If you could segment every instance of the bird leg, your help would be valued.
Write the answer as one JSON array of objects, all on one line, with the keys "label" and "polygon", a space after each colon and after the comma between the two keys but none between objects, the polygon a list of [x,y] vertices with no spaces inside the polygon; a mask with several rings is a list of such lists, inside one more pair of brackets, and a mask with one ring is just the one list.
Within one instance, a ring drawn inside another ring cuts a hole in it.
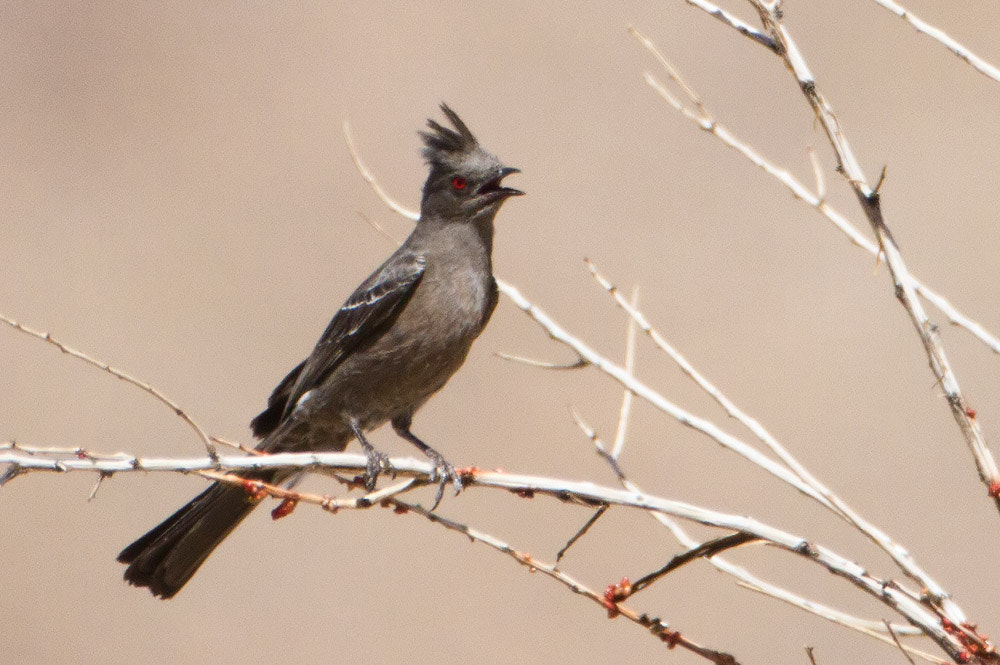
[{"label": "bird leg", "polygon": [[447,462],[441,454],[414,435],[410,430],[411,416],[393,418],[392,425],[397,435],[414,445],[429,458],[434,462],[434,469],[430,480],[439,484],[435,500],[431,510],[435,510],[441,501],[446,483],[450,480],[454,486],[456,496],[463,487],[461,479],[451,464]]},{"label": "bird leg", "polygon": [[349,423],[350,428],[364,449],[367,457],[367,462],[365,476],[365,483],[366,489],[370,492],[375,489],[378,476],[384,471],[388,472],[392,472],[392,468],[389,461],[389,457],[375,449],[366,438],[359,425],[356,420],[351,420]]}]

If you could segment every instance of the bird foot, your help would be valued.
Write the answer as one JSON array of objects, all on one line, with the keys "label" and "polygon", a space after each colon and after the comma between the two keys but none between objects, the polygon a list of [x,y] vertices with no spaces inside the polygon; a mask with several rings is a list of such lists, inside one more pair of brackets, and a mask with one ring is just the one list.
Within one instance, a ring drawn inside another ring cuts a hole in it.
[{"label": "bird foot", "polygon": [[463,484],[460,476],[452,465],[446,461],[442,455],[433,449],[428,447],[424,452],[434,463],[434,468],[429,479],[431,483],[438,483],[438,488],[433,506],[431,507],[431,511],[436,510],[442,499],[445,486],[450,480],[455,489],[455,496],[463,489]]},{"label": "bird foot", "polygon": [[395,473],[390,463],[390,458],[386,455],[369,446],[364,446],[367,459],[366,470],[364,476],[364,483],[368,492],[374,491],[379,475],[384,472]]}]

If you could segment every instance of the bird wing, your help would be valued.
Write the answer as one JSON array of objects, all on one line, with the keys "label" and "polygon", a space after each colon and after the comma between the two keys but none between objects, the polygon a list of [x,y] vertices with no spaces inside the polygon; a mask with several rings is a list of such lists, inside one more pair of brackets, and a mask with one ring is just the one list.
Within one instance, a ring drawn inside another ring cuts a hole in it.
[{"label": "bird wing", "polygon": [[274,390],[269,399],[267,408],[250,423],[256,437],[264,437],[276,428],[294,409],[299,400],[311,390],[321,385],[340,364],[357,349],[371,344],[387,330],[412,296],[424,273],[425,261],[421,254],[396,254],[360,285],[334,316],[308,358],[293,369]]}]

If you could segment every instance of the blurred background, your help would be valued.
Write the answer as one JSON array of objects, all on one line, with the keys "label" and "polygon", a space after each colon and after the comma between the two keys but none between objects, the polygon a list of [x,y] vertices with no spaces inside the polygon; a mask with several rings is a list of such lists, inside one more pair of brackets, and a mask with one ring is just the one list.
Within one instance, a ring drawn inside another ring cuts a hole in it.
[{"label": "blurred background", "polygon": [[[305,355],[345,297],[394,247],[363,220],[367,216],[401,240],[412,224],[389,210],[357,175],[340,126],[349,118],[359,152],[390,194],[416,208],[425,174],[415,133],[447,100],[490,150],[524,172],[509,181],[529,194],[506,204],[497,221],[496,272],[596,349],[619,361],[623,356],[626,320],[585,271],[588,256],[623,290],[638,285],[642,310],[690,361],[764,424],[825,482],[905,546],[987,633],[998,633],[997,564],[1000,524],[884,268],[771,178],[669,108],[642,80],[659,65],[626,31],[632,25],[654,38],[724,125],[809,184],[814,182],[806,147],[816,146],[832,202],[860,224],[862,217],[795,82],[772,54],[680,0],[629,2],[250,3],[10,2],[0,7],[0,311],[147,380],[179,402],[212,434],[250,442],[248,424],[280,378]],[[165,603],[122,583],[117,552],[205,486],[197,477],[120,475],[87,502],[95,477],[84,474],[21,477],[0,492],[4,592],[0,598],[6,660],[11,663],[484,662],[704,662],[658,642],[512,560],[417,518],[376,509],[331,516],[306,505],[277,523],[262,509],[232,535],[177,598]],[[885,165],[884,211],[912,271],[996,334],[1000,329],[997,204],[1000,87],[870,0],[786,2],[786,25],[800,45],[872,182]],[[609,440],[614,434],[621,391],[597,371],[549,372],[500,360],[498,351],[556,362],[574,359],[504,299],[463,369],[418,415],[413,429],[455,463],[613,484],[615,479],[572,422],[570,406]],[[198,456],[202,446],[178,418],[143,393],[26,336],[0,329],[0,440],[160,456]],[[815,505],[720,447],[637,402],[622,467],[648,492],[755,517],[831,547],[882,577],[900,577],[889,561]],[[820,663],[902,660],[891,648],[742,589],[701,561],[670,576],[631,603],[697,640],[749,662],[805,662],[804,645],[814,645]],[[440,509],[548,562],[591,513],[584,509],[472,488]],[[679,547],[646,515],[614,509],[565,557],[563,569],[595,588],[661,566]],[[846,583],[787,554],[758,546],[726,556],[809,597],[873,619],[897,618]],[[931,309],[960,380],[997,454],[1000,358]],[[1000,4],[909,0],[906,6],[996,64]],[[671,400],[746,435],[643,339],[635,371]],[[413,452],[387,431],[374,440],[393,455]],[[307,490],[341,491],[325,479],[310,479]],[[751,20],[746,2],[724,5]]]}]

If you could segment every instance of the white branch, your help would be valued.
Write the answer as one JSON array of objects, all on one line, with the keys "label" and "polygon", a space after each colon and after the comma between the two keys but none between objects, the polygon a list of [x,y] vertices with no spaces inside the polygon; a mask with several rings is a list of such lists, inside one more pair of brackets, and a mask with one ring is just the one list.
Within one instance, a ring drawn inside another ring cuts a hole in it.
[{"label": "white branch", "polygon": [[714,18],[738,31],[745,36],[763,45],[772,50],[775,50],[775,43],[768,35],[753,27],[746,22],[712,3],[705,0],[684,0],[688,4],[701,10],[707,13]]},{"label": "white branch", "polygon": [[[616,433],[611,452],[613,459],[617,461],[620,457],[626,441],[628,425],[631,414],[634,394],[626,389],[623,394]],[[635,357],[636,357],[637,323],[634,319],[630,318],[628,322],[626,341],[625,371],[630,375],[634,375]],[[638,286],[633,289],[630,305],[635,308],[638,303]]]},{"label": "white branch", "polygon": [[599,354],[581,340],[567,331],[544,312],[521,294],[514,286],[498,280],[499,289],[520,309],[542,327],[553,340],[569,347],[585,360],[619,383],[623,388],[632,392],[682,424],[706,435],[724,447],[735,452],[805,494],[826,505],[827,500],[806,484],[793,472],[785,466],[774,461],[756,449],[707,420],[694,415],[668,400],[664,396],[636,378],[619,365]]},{"label": "white branch", "polygon": [[[818,564],[830,572],[847,580],[900,613],[939,643],[948,643],[952,638],[942,629],[938,618],[922,606],[917,595],[896,583],[874,577],[862,567],[826,548],[752,518],[719,512],[691,504],[637,492],[603,487],[593,483],[461,468],[460,473],[465,485],[507,490],[527,499],[542,494],[587,506],[613,505],[660,513],[706,525],[750,534],[758,539]],[[367,463],[365,455],[350,453],[289,453],[241,457],[220,457],[218,463],[210,458],[182,460],[140,458],[122,453],[107,455],[74,450],[67,454],[64,449],[53,453],[42,449],[27,450],[10,443],[0,446],[0,464],[10,465],[6,479],[32,471],[87,471],[107,474],[144,471],[175,472],[202,472],[214,479],[244,485],[251,492],[261,492],[295,502],[316,503],[331,510],[347,507],[367,508],[375,503],[365,499],[339,500],[326,496],[304,494],[218,472],[216,468],[235,471],[278,467],[305,470],[364,470]],[[417,475],[429,482],[434,469],[429,461],[395,457],[390,463],[397,473]],[[411,486],[407,485],[392,489],[396,493]]]},{"label": "white branch", "polygon": [[355,148],[351,135],[349,122],[345,119],[342,128],[346,143],[355,165],[360,174],[374,191],[389,208],[402,216],[415,221],[419,219],[419,213],[411,210],[393,200],[381,187],[368,168],[361,162],[359,154]]},{"label": "white branch", "polygon": [[[896,642],[887,634],[890,630],[900,635],[924,635],[918,627],[894,624],[888,629],[883,621],[865,620],[803,597],[788,590],[761,579],[743,567],[732,563],[720,555],[705,558],[715,568],[736,578],[739,585],[774,598],[837,624],[862,633],[889,644]],[[692,538],[672,517],[654,512],[650,515],[670,531],[682,546],[689,550],[703,544]],[[606,449],[596,432],[579,417],[574,415],[577,426],[606,458]],[[614,460],[612,467],[623,487],[629,491],[641,493],[639,487],[626,477]],[[910,647],[903,647],[908,652],[932,662],[939,663],[947,662],[932,655]]]},{"label": "white branch", "polygon": [[974,411],[967,403],[948,360],[936,328],[929,320],[915,291],[915,281],[909,271],[884,219],[877,188],[870,185],[831,106],[819,90],[802,54],[782,21],[777,2],[769,3],[762,0],[748,0],[756,8],[765,28],[780,47],[778,52],[795,77],[800,89],[811,107],[837,156],[841,171],[851,186],[877,237],[894,283],[897,298],[907,313],[924,346],[928,361],[934,375],[944,390],[951,412],[973,456],[979,476],[1000,511],[1000,471],[987,445]]},{"label": "white branch", "polygon": [[[742,155],[752,163],[784,185],[796,197],[822,214],[855,245],[877,257],[881,254],[879,247],[860,232],[855,224],[825,201],[825,192],[814,193],[786,170],[777,167],[749,145],[738,138],[713,116],[672,64],[665,58],[650,39],[632,27],[629,31],[663,66],[669,78],[679,86],[697,108],[697,112],[687,108],[679,101],[655,78],[647,72],[644,79],[668,104],[699,127]],[[977,338],[994,352],[1000,354],[1000,339],[986,330],[982,325],[962,313],[945,298],[911,275],[916,292],[946,315],[950,323],[966,330]],[[823,182],[817,176],[818,184]]]},{"label": "white branch", "polygon": [[[816,491],[785,466],[776,463],[738,439],[727,434],[709,422],[695,417],[670,402],[631,375],[630,371],[609,361],[557,324],[539,308],[526,299],[515,286],[498,279],[499,290],[547,332],[551,338],[573,349],[582,362],[593,365],[618,382],[625,390],[638,396],[687,425],[707,434],[721,444],[752,461],[821,503],[828,504],[835,510],[826,497]],[[961,644],[942,627],[936,602],[944,602],[952,618],[964,616],[955,604],[942,597],[924,598],[893,582],[879,587],[880,592],[891,593],[892,599],[882,598],[903,614],[922,633],[931,637],[950,654],[957,654]],[[853,571],[865,572],[858,565],[846,562],[846,566],[827,567],[833,573],[847,577],[870,593],[877,593],[876,588],[862,581]],[[520,494],[529,496],[545,489],[522,483],[524,477],[508,476],[505,481],[514,485],[503,485]],[[418,215],[397,205],[379,186],[375,191],[393,209],[412,219]],[[641,503],[628,505],[656,513],[661,522],[670,525],[669,511]],[[563,499],[571,498],[582,499],[582,495],[563,489],[550,488],[551,492]],[[375,185],[374,179],[363,165],[352,147],[352,156],[368,182]],[[803,541],[799,541],[800,553],[808,551],[812,557],[815,552]],[[673,516],[700,521],[694,514],[677,513]],[[606,495],[597,502],[602,505],[617,503]],[[867,623],[862,630],[876,632],[880,630]],[[827,559],[825,550],[813,560]],[[683,506],[699,511],[697,507],[676,503],[674,507]],[[771,542],[788,549],[788,543]],[[908,556],[900,547],[895,554]],[[605,450],[606,459],[613,460],[611,453]],[[849,624],[851,618],[844,614],[843,621]],[[485,478],[477,474],[477,481]],[[862,241],[868,241],[858,234]]]},{"label": "white branch", "polygon": [[[941,585],[919,566],[906,549],[896,542],[886,533],[859,514],[845,501],[819,480],[802,464],[758,421],[743,411],[695,368],[653,327],[644,314],[622,296],[619,290],[599,272],[593,262],[587,261],[588,268],[598,284],[614,298],[615,302],[657,347],[671,358],[685,374],[724,409],[727,415],[737,420],[748,429],[820,496],[826,500],[819,503],[856,528],[889,555],[903,571],[935,597],[946,597],[947,593]],[[967,619],[957,611],[951,618],[960,623]]]},{"label": "white branch", "polygon": [[902,6],[892,0],[872,0],[878,4],[909,23],[918,31],[941,43],[961,59],[981,73],[995,81],[1000,82],[1000,69],[974,54],[969,49],[940,29],[924,21]]}]

